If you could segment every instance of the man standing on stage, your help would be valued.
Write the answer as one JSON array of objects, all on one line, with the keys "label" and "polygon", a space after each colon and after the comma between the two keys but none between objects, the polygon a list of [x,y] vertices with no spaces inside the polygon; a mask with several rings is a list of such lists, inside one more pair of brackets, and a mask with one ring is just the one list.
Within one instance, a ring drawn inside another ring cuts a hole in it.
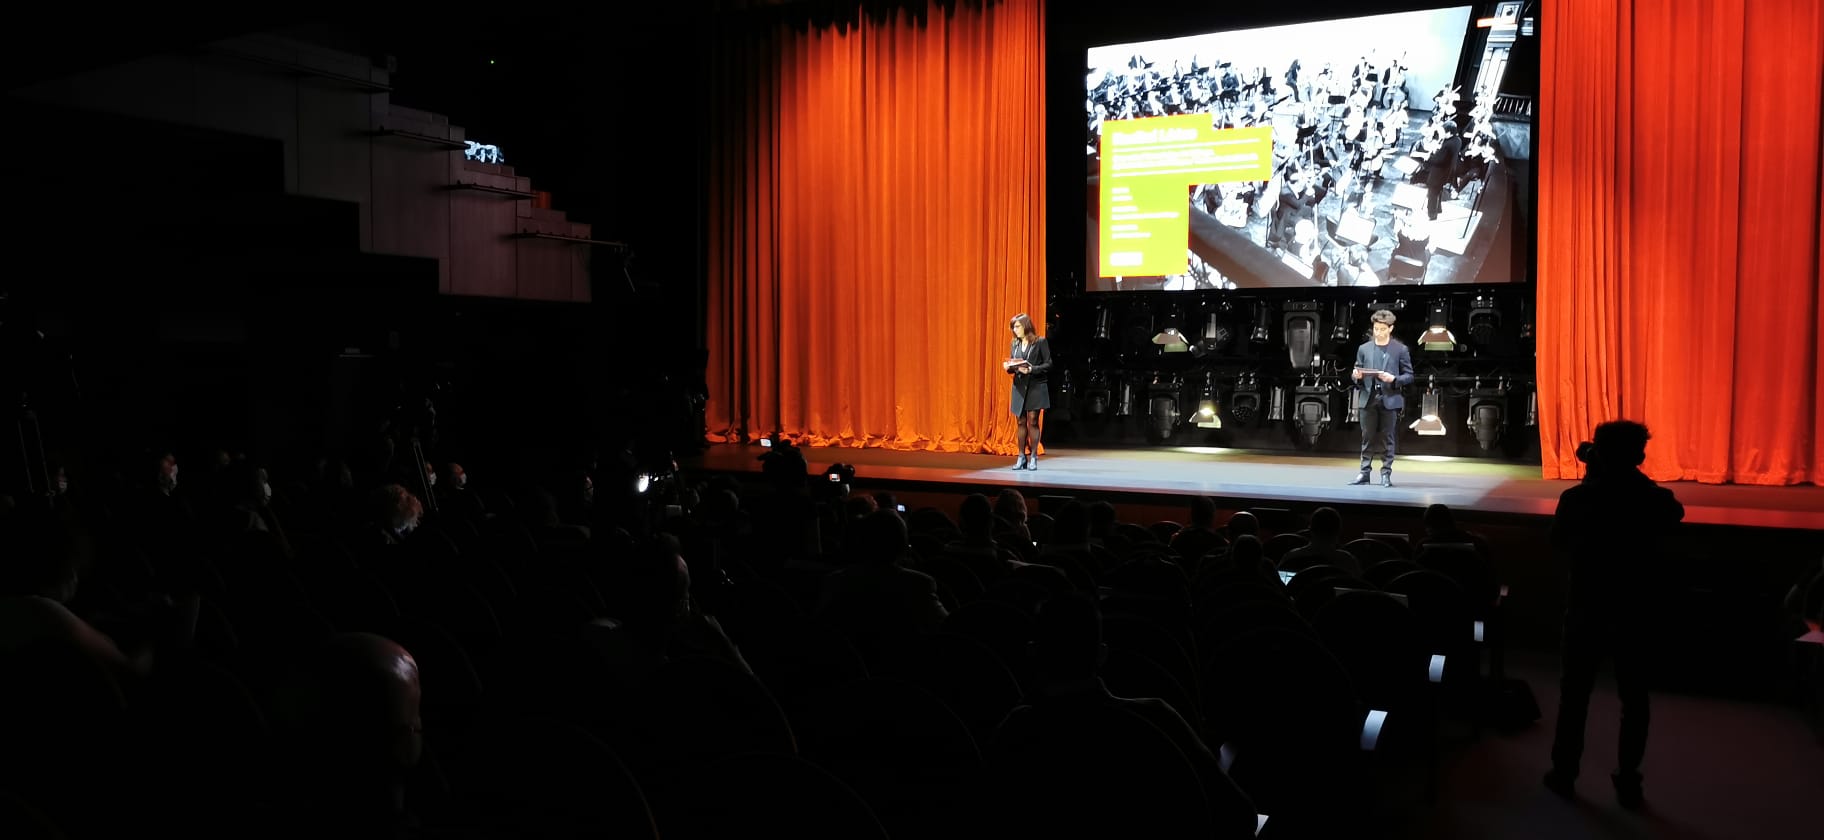
[{"label": "man standing on stage", "polygon": [[1362,437],[1359,474],[1351,485],[1369,484],[1374,450],[1377,443],[1382,452],[1381,483],[1383,487],[1392,487],[1391,470],[1395,457],[1398,424],[1404,405],[1403,388],[1413,380],[1413,368],[1410,353],[1404,344],[1392,338],[1392,329],[1397,317],[1392,312],[1382,308],[1371,315],[1373,339],[1359,346],[1352,376],[1355,381],[1355,397]]}]

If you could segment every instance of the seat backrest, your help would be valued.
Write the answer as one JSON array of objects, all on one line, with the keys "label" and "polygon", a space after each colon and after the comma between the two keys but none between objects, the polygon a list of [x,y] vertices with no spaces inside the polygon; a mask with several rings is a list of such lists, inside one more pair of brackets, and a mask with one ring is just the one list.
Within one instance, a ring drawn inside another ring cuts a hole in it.
[{"label": "seat backrest", "polygon": [[1011,665],[1003,662],[1000,655],[979,640],[955,632],[942,632],[901,639],[880,657],[875,676],[903,681],[926,691],[950,708],[979,739],[985,739],[1022,697],[1022,690]]},{"label": "seat backrest", "polygon": [[1277,562],[1290,550],[1306,545],[1309,541],[1307,537],[1294,533],[1282,533],[1274,536],[1267,540],[1263,547],[1263,554],[1270,560]]},{"label": "seat backrest", "polygon": [[1473,543],[1427,543],[1419,548],[1415,561],[1422,567],[1442,573],[1462,587],[1479,614],[1493,604],[1497,585],[1493,568]]},{"label": "seat backrest", "polygon": [[1344,545],[1343,549],[1355,557],[1365,570],[1384,562],[1401,558],[1399,551],[1386,542],[1369,538],[1359,538]]},{"label": "seat backrest", "polygon": [[874,811],[854,789],[815,764],[795,756],[772,754],[748,754],[729,757],[695,769],[658,802],[659,825],[666,840],[718,840],[730,837],[787,837],[823,840],[887,840],[888,835]]},{"label": "seat backrest", "polygon": [[1411,708],[1423,699],[1432,652],[1427,647],[1424,631],[1410,609],[1389,594],[1349,590],[1338,595],[1319,610],[1312,624],[1326,647],[1344,665],[1358,693],[1370,707],[1380,709]]},{"label": "seat backrest", "polygon": [[1070,704],[1021,707],[1002,726],[990,751],[990,781],[1006,803],[1003,810],[1025,817],[1021,825],[1001,827],[1018,836],[1153,837],[1176,836],[1213,836],[1208,802],[1194,767],[1171,738],[1146,719],[1120,705]]},{"label": "seat backrest", "polygon": [[1363,577],[1378,588],[1384,589],[1392,580],[1408,572],[1420,570],[1421,566],[1412,561],[1403,559],[1389,559],[1371,566],[1364,571]]},{"label": "seat backrest", "polygon": [[792,730],[775,699],[755,677],[724,661],[702,658],[671,661],[659,666],[644,684],[640,702],[635,704],[639,739],[648,750],[635,765],[655,760],[666,770],[677,771],[732,755],[751,752],[796,754],[797,748]]},{"label": "seat backrest", "polygon": [[1383,587],[1384,591],[1407,596],[1408,604],[1426,632],[1428,641],[1437,653],[1457,653],[1471,648],[1475,645],[1473,608],[1463,589],[1448,577],[1438,572],[1422,568],[1400,575]]},{"label": "seat backrest", "polygon": [[449,770],[452,794],[460,801],[485,800],[489,806],[478,811],[490,834],[549,836],[600,836],[654,838],[658,834],[646,791],[615,752],[594,735],[570,723],[543,717],[501,716],[484,721],[466,741]]}]

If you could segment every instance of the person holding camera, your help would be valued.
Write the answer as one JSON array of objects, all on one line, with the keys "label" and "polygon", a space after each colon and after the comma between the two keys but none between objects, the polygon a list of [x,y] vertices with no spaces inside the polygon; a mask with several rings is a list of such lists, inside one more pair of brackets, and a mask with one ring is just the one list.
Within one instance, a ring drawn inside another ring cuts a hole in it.
[{"label": "person holding camera", "polygon": [[1576,455],[1589,466],[1584,480],[1561,495],[1552,526],[1553,548],[1569,558],[1570,578],[1564,628],[1559,712],[1552,750],[1552,768],[1543,783],[1559,796],[1572,797],[1581,759],[1589,703],[1600,661],[1611,658],[1621,706],[1618,765],[1612,779],[1620,805],[1635,810],[1644,804],[1640,766],[1645,750],[1649,714],[1645,653],[1657,600],[1649,585],[1659,548],[1685,513],[1672,491],[1659,486],[1640,471],[1650,434],[1644,424],[1618,419],[1598,425],[1592,441],[1579,445]]},{"label": "person holding camera", "polygon": [[1404,344],[1392,338],[1392,329],[1397,317],[1391,310],[1379,309],[1371,315],[1372,339],[1359,346],[1352,374],[1361,433],[1360,467],[1358,476],[1351,485],[1369,484],[1375,446],[1382,450],[1381,485],[1391,487],[1391,469],[1395,458],[1399,418],[1404,406],[1403,387],[1412,382],[1414,374],[1410,351]]}]

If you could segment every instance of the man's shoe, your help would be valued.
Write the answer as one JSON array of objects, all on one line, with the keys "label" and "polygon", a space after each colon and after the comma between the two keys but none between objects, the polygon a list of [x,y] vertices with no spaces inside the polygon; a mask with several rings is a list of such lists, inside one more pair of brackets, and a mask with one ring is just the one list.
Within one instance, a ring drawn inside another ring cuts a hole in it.
[{"label": "man's shoe", "polygon": [[1381,475],[1380,484],[1384,487],[1390,488],[1393,486],[1390,474],[1385,473]]},{"label": "man's shoe", "polygon": [[1349,483],[1352,486],[1366,485],[1370,483],[1370,475],[1366,472],[1361,472],[1355,480]]}]

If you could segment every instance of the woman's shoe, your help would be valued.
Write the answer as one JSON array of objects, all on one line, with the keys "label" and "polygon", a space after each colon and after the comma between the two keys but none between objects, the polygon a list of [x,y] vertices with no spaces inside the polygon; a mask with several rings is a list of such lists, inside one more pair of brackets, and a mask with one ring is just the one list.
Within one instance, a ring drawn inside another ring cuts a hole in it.
[{"label": "woman's shoe", "polygon": [[1016,470],[1023,470],[1028,468],[1027,465],[1028,456],[1021,454],[1011,469]]},{"label": "woman's shoe", "polygon": [[1027,460],[1026,469],[1031,470],[1037,470],[1037,455],[1036,454],[1029,455]]}]

